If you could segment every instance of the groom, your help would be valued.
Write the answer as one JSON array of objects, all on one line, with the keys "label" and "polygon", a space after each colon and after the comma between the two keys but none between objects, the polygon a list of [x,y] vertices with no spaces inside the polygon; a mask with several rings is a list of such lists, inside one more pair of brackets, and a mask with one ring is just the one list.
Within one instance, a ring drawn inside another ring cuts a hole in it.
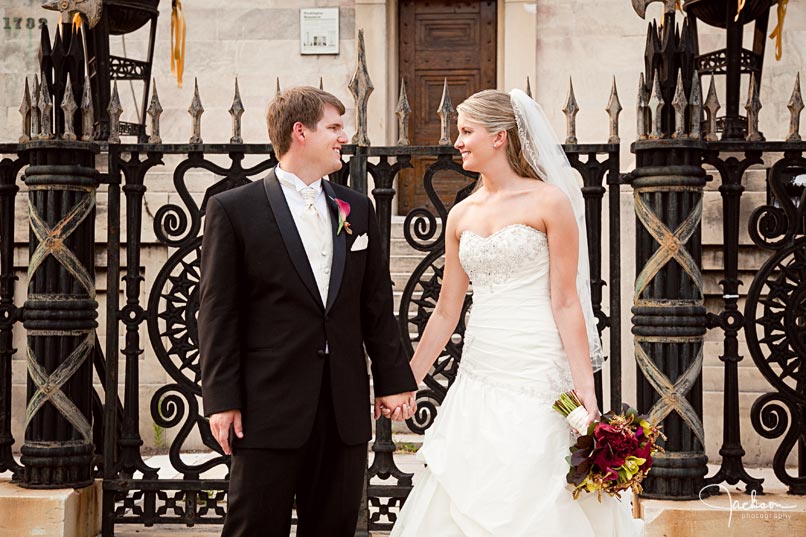
[{"label": "groom", "polygon": [[212,196],[207,204],[201,259],[200,306],[198,320],[204,411],[209,418],[212,433],[226,454],[232,454],[225,537],[288,537],[293,504],[297,508],[299,537],[353,537],[356,527],[366,466],[367,444],[371,436],[368,375],[364,347],[371,359],[375,396],[375,416],[393,410],[393,419],[406,419],[414,413],[414,379],[401,347],[399,333],[393,314],[391,280],[372,204],[366,196],[321,178],[342,168],[340,149],[348,141],[343,128],[344,105],[333,95],[311,87],[297,87],[279,94],[268,110],[269,135],[280,164],[262,180]]}]

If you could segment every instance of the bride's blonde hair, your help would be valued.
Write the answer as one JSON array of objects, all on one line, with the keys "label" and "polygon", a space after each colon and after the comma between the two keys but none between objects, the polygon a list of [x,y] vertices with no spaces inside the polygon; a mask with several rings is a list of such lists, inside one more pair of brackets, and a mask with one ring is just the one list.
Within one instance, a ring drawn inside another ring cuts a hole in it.
[{"label": "bride's blonde hair", "polygon": [[491,133],[503,131],[507,133],[506,153],[507,159],[514,172],[522,177],[526,177],[540,180],[542,176],[528,162],[524,155],[514,112],[509,94],[495,90],[483,90],[472,95],[457,106],[457,110],[469,119],[482,125]]}]

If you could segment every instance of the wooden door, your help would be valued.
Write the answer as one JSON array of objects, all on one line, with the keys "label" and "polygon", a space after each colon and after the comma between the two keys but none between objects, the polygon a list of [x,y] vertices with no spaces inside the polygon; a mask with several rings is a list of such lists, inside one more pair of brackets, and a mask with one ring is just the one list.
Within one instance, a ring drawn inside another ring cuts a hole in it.
[{"label": "wooden door", "polygon": [[[447,78],[451,100],[454,106],[475,92],[496,87],[496,2],[491,0],[475,1],[441,0],[399,0],[399,55],[400,79],[406,81],[408,97],[412,108],[409,133],[411,145],[437,145],[440,137],[440,121],[437,112],[442,96],[444,82]],[[419,158],[412,161],[414,168],[401,172],[399,184],[399,214],[404,215],[415,207],[434,209],[424,190],[423,181],[425,170],[436,158]],[[468,179],[457,173],[442,171],[434,182],[435,188],[443,202],[449,208],[457,191],[468,183]],[[451,127],[451,136],[455,141],[456,129],[455,120]]]}]

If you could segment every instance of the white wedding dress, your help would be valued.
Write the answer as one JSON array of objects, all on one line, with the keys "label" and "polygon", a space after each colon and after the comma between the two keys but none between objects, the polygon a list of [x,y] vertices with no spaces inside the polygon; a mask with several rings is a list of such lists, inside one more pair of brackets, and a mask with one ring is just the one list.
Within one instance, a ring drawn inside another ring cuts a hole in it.
[{"label": "white wedding dress", "polygon": [[484,238],[466,230],[460,238],[459,258],[473,285],[473,302],[458,373],[417,456],[428,465],[401,511],[391,537],[630,537],[643,535],[643,521],[632,519],[631,494],[623,493],[621,501],[604,495],[600,504],[595,496],[584,493],[575,501],[566,482],[571,430],[565,419],[550,407],[559,394],[573,387],[566,355],[553,316],[550,302],[548,241],[544,233],[523,224],[514,224]]}]

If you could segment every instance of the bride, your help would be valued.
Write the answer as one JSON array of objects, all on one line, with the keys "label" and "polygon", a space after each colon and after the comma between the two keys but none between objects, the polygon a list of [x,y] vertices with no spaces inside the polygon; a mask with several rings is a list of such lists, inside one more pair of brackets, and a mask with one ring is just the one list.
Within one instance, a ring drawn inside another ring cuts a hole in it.
[{"label": "bride", "polygon": [[400,513],[391,537],[429,537],[642,536],[643,522],[632,518],[629,494],[623,494],[621,501],[604,495],[600,504],[595,495],[584,493],[575,501],[565,479],[572,432],[566,421],[550,407],[560,393],[573,388],[588,411],[589,422],[599,417],[592,373],[601,367],[602,351],[591,306],[583,198],[577,180],[540,106],[519,89],[507,94],[490,89],[474,94],[457,107],[459,135],[454,146],[461,152],[463,168],[481,173],[477,190],[452,208],[446,223],[444,276],[439,300],[410,363],[417,381],[421,382],[456,327],[469,283],[473,285],[473,303],[458,374],[417,456],[428,465]]}]

